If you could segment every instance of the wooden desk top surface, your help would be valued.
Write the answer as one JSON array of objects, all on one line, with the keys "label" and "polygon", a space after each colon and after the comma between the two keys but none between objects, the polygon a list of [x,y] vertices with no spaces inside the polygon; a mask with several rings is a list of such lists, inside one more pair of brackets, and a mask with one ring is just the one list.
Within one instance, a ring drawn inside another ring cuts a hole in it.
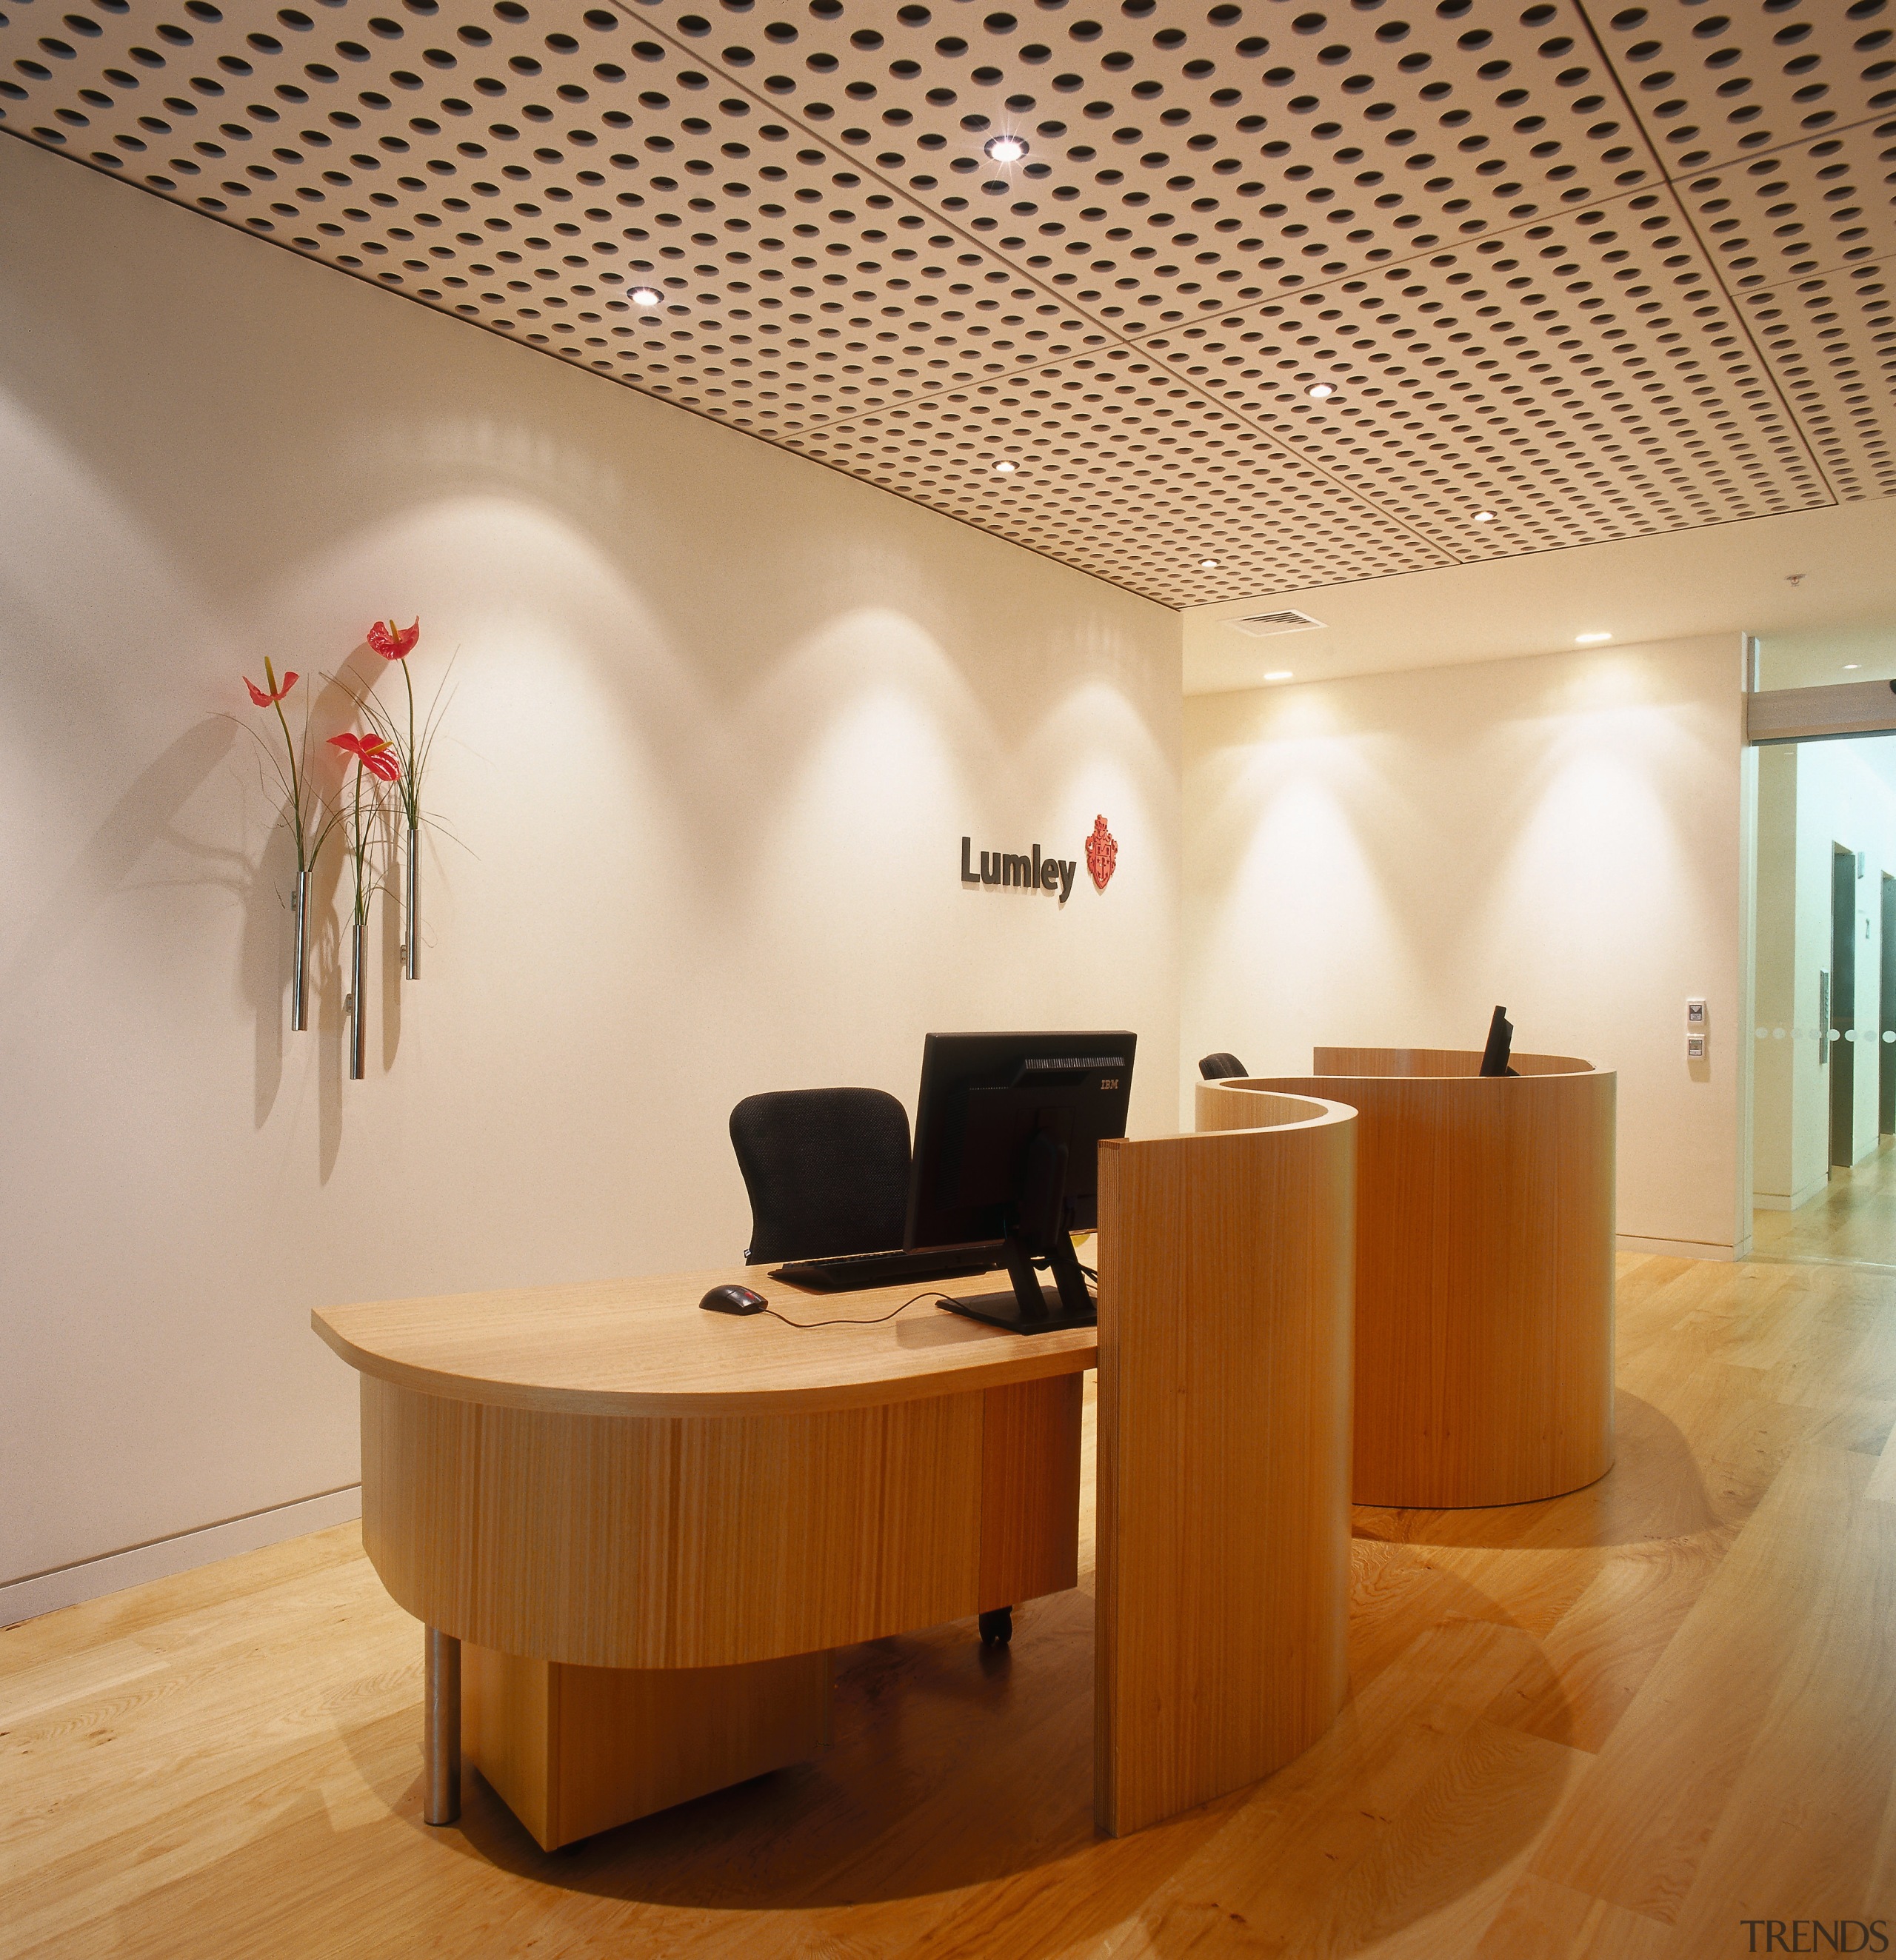
[{"label": "wooden desk top surface", "polygon": [[919,1293],[975,1293],[1005,1287],[1005,1273],[856,1293],[817,1294],[773,1281],[759,1267],[333,1307],[312,1312],[314,1332],[357,1370],[427,1395],[515,1408],[618,1415],[762,1414],[846,1408],[954,1393],[1085,1370],[1096,1365],[1097,1333],[1091,1328],[1022,1337],[948,1312],[926,1298],[882,1323],[792,1328],[767,1313],[740,1317],[701,1310],[697,1302],[712,1286],[732,1281],[754,1287],[786,1316],[802,1322],[872,1322]]}]

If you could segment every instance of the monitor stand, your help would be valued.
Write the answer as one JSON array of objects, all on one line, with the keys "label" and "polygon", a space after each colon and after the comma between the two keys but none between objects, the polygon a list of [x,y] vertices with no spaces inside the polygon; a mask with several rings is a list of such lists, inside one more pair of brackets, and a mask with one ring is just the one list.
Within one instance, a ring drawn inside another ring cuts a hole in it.
[{"label": "monitor stand", "polygon": [[941,1303],[951,1311],[1016,1333],[1034,1334],[1096,1325],[1098,1313],[1067,1233],[1063,1230],[1055,1234],[1046,1252],[1055,1284],[1043,1286],[1032,1262],[1034,1254],[1018,1232],[1009,1231],[1004,1241],[1004,1251],[1012,1284],[1011,1290],[942,1300]]}]

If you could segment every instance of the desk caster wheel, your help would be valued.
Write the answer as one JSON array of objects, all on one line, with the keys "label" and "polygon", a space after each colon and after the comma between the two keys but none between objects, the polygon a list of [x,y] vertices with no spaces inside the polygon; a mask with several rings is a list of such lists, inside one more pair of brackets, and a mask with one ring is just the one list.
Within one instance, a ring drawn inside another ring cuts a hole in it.
[{"label": "desk caster wheel", "polygon": [[1006,1606],[981,1613],[979,1617],[980,1637],[983,1646],[1005,1646],[1011,1643],[1013,1629],[1012,1606]]}]

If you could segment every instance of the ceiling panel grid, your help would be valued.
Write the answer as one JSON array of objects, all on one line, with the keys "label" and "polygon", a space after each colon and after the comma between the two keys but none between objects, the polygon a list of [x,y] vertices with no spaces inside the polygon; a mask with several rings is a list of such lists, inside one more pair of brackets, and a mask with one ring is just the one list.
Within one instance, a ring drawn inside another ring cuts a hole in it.
[{"label": "ceiling panel grid", "polygon": [[[572,0],[0,0],[0,127],[346,271],[1179,606],[1695,525],[1896,491],[1887,447],[1896,349],[1888,310],[1896,117],[1886,0],[1769,0],[1620,8],[1542,4],[1053,0],[1009,11],[976,0],[732,0],[585,6]],[[986,152],[1003,135],[1027,146],[1011,164]]]},{"label": "ceiling panel grid", "polygon": [[[1827,502],[1823,482],[1670,194],[1663,188],[1388,268],[1373,275],[1152,339],[1148,344],[1192,379],[1457,556],[1585,542],[1649,528],[1679,528]],[[1339,393],[1321,402],[1307,397],[1308,383],[1328,383]],[[1508,511],[1505,538],[1480,513]]]}]

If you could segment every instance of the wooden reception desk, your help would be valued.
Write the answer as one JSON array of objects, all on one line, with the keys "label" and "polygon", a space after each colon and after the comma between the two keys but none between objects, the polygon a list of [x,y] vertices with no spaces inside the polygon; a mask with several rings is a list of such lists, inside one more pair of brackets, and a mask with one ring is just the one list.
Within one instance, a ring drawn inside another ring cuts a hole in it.
[{"label": "wooden reception desk", "polygon": [[1550,1497],[1595,1481],[1613,1464],[1615,1077],[1576,1058],[1517,1054],[1515,1078],[1481,1078],[1478,1052],[1318,1048],[1312,1076],[1230,1080],[1197,1086],[1197,1122],[1203,1131],[1243,1124],[1254,1097],[1289,1093],[1332,1097],[1360,1112],[1353,1481],[1357,1503],[1423,1507],[1498,1505]]},{"label": "wooden reception desk", "polygon": [[[1355,1117],[1330,1104],[1279,1097],[1247,1106],[1270,1127],[1101,1147],[1099,1327],[1024,1338],[917,1303],[882,1323],[804,1328],[701,1312],[706,1288],[757,1274],[717,1272],[331,1309],[312,1316],[317,1332],[362,1375],[364,1545],[390,1594],[428,1628],[429,1818],[445,1822],[457,1809],[460,1720],[470,1758],[546,1849],[819,1752],[827,1741],[830,1649],[1010,1605],[1075,1583],[1082,1372],[1101,1368],[1095,1809],[1104,1830],[1130,1831],[1270,1773],[1321,1735],[1343,1700],[1348,1550],[1349,1368]],[[761,1289],[791,1317],[873,1323],[917,1289],[814,1297],[766,1278]]]}]

